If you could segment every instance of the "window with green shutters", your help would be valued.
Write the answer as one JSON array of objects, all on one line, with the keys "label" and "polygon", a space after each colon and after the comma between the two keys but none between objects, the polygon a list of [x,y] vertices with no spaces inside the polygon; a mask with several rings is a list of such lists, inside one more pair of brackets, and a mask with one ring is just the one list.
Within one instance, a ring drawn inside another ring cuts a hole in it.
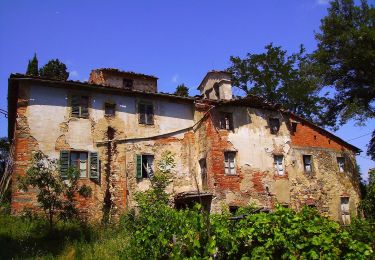
[{"label": "window with green shutters", "polygon": [[141,155],[136,155],[136,175],[137,179],[147,178],[151,178],[153,175],[153,168],[154,156],[149,154],[145,154]]},{"label": "window with green shutters", "polygon": [[136,175],[137,179],[141,179],[142,177],[142,155],[136,155]]},{"label": "window with green shutters", "polygon": [[69,166],[70,158],[69,151],[60,151],[60,167],[61,177],[63,178],[67,178],[67,174]]},{"label": "window with green shutters", "polygon": [[91,152],[90,155],[90,178],[98,180],[99,178],[99,164],[98,153],[96,152]]},{"label": "window with green shutters", "polygon": [[97,152],[77,151],[60,151],[60,170],[62,178],[67,178],[67,174],[69,166],[76,167],[79,171],[81,178],[86,178],[88,177],[92,179],[99,180],[100,176],[100,171],[98,154]]}]

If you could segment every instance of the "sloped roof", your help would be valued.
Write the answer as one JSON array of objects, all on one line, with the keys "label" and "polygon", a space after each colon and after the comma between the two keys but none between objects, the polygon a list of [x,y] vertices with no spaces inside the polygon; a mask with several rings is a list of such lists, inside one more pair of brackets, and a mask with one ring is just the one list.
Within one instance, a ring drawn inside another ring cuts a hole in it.
[{"label": "sloped roof", "polygon": [[[15,90],[10,86],[16,81],[32,81],[45,84],[52,83],[57,87],[62,87],[66,86],[75,87],[79,87],[81,89],[110,92],[121,94],[134,95],[143,95],[151,97],[171,98],[171,99],[184,101],[194,103],[194,102],[202,99],[202,96],[190,97],[183,97],[168,93],[158,93],[135,90],[131,90],[123,89],[106,85],[93,84],[86,82],[75,81],[71,80],[63,81],[36,76],[26,75],[17,73],[15,74],[11,74],[9,79],[8,96],[8,114],[9,112],[8,121],[9,121],[8,134],[10,138],[13,134],[13,127],[10,121],[15,115],[15,95]],[[332,133],[301,117],[283,109],[280,104],[273,104],[269,103],[262,98],[255,95],[248,95],[247,97],[228,100],[217,100],[203,99],[207,103],[219,105],[219,106],[232,105],[246,106],[263,109],[279,111],[289,116],[296,118],[300,121],[312,127],[331,138],[331,139],[343,144],[356,152],[361,152],[361,150],[355,146],[350,144]]]},{"label": "sloped roof", "polygon": [[132,76],[144,78],[153,79],[158,79],[158,78],[152,75],[148,75],[140,73],[138,73],[130,71],[124,71],[114,68],[99,68],[91,71],[100,71],[107,72],[111,74],[113,74],[125,76]]}]

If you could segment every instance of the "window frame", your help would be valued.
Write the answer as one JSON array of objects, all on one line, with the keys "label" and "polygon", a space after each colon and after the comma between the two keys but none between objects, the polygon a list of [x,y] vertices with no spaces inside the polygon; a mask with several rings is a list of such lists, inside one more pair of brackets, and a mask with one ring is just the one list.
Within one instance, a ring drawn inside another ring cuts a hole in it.
[{"label": "window frame", "polygon": [[[89,117],[89,106],[90,100],[88,95],[76,94],[72,94],[70,98],[70,102],[71,114],[70,112],[71,117],[77,118],[81,118],[88,119]],[[77,115],[74,111],[74,107],[77,107],[78,109],[78,113]],[[88,113],[84,114],[84,108],[86,108],[87,112]],[[77,98],[77,105],[73,103]]]},{"label": "window frame", "polygon": [[[225,175],[232,176],[233,176],[237,175],[236,168],[236,160],[237,152],[233,151],[225,151],[224,154],[224,171]],[[230,159],[230,155],[233,155],[233,157],[231,158]],[[233,163],[233,167],[231,167],[231,163]],[[232,158],[234,160],[231,160]]]},{"label": "window frame", "polygon": [[[138,180],[149,179],[153,176],[155,168],[154,161],[155,163],[155,156],[152,154],[144,153],[142,154],[136,154],[136,165],[137,163],[138,157],[140,157],[141,163],[141,164],[140,168],[139,169],[137,164],[136,168],[136,177]],[[151,170],[150,175],[145,168],[149,166],[144,164],[144,160],[148,162],[150,160],[146,159],[148,157],[152,157],[152,159]],[[140,170],[140,174],[138,174],[138,171]]]},{"label": "window frame", "polygon": [[132,79],[127,78],[123,78],[122,80],[122,84],[123,88],[128,90],[132,90],[134,85],[134,80]]},{"label": "window frame", "polygon": [[[277,175],[280,176],[285,176],[285,169],[284,160],[284,156],[279,154],[274,154],[274,167]],[[281,158],[282,173],[279,172],[281,172],[278,166],[279,164],[277,158]]]},{"label": "window frame", "polygon": [[[345,162],[346,163],[345,157],[341,156],[340,156],[336,157],[336,158],[338,170],[341,174],[342,173],[346,172]],[[342,169],[341,166],[340,161],[342,158]]]},{"label": "window frame", "polygon": [[[114,103],[106,102],[104,105],[104,116],[109,117],[115,117],[116,113],[116,104]],[[113,114],[111,114],[107,113],[107,108],[113,109]]]},{"label": "window frame", "polygon": [[[233,131],[234,130],[233,121],[233,113],[229,112],[223,112],[225,111],[221,112],[220,113],[220,129],[229,131]],[[228,115],[228,127],[227,129],[227,124],[226,119]]]},{"label": "window frame", "polygon": [[[306,154],[302,155],[302,158],[304,170],[305,173],[309,173],[310,174],[314,172],[313,167],[313,156],[308,154],[304,155]],[[310,164],[307,164],[305,158],[309,158],[310,160]],[[310,166],[310,170],[307,170],[306,167],[307,166],[309,165]]]},{"label": "window frame", "polygon": [[[270,130],[270,133],[275,135],[279,132],[281,125],[280,119],[276,117],[270,117],[268,121]],[[277,120],[277,125],[275,125],[277,129],[275,131],[274,126],[273,124],[276,123]]]},{"label": "window frame", "polygon": [[[142,125],[154,125],[155,123],[155,111],[154,106],[152,102],[143,101],[139,101],[141,102],[138,102],[138,123]],[[148,108],[152,108],[152,118],[150,121],[152,122],[148,122]],[[144,114],[144,122],[142,122],[142,114]],[[141,106],[144,106],[144,113],[142,113],[142,109]]]},{"label": "window frame", "polygon": [[[76,150],[70,150],[69,153],[69,165],[72,167],[76,167],[80,174],[79,177],[80,179],[84,179],[89,178],[89,169],[90,165],[89,160],[89,153],[88,151]],[[79,159],[81,154],[85,154],[86,156],[86,163],[85,161],[86,167],[85,172],[85,176],[81,176],[81,174],[80,161],[79,163],[80,159],[79,160],[77,159],[77,163],[73,163],[72,159],[72,155],[74,154],[78,154],[80,156],[78,157]]]}]

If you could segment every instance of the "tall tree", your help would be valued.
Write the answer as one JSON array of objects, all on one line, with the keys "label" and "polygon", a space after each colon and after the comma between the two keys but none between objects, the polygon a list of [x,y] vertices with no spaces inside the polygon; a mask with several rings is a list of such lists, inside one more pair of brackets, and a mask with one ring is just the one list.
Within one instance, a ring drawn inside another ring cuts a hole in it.
[{"label": "tall tree", "polygon": [[187,87],[183,84],[178,85],[176,88],[176,92],[175,90],[174,95],[176,95],[184,97],[188,97],[189,95],[189,91],[188,87]]},{"label": "tall tree", "polygon": [[57,59],[52,59],[45,65],[39,70],[40,76],[52,79],[61,80],[67,80],[69,76],[69,72],[67,72],[67,68],[65,64],[61,62]]},{"label": "tall tree", "polygon": [[294,113],[304,117],[316,123],[320,124],[320,116],[325,98],[319,97],[320,89],[321,91],[319,78],[314,76],[315,67],[310,61],[310,57],[305,53],[305,49],[301,46],[299,52],[289,55],[279,46],[273,46],[272,43],[265,46],[266,52],[258,54],[249,54],[244,58],[230,56],[230,60],[232,64],[228,69],[232,76],[233,85],[244,91],[247,94],[254,94],[263,98],[267,101],[274,104],[279,103],[286,109]]},{"label": "tall tree", "polygon": [[373,168],[369,170],[369,174],[368,183],[365,187],[364,191],[363,198],[360,204],[361,209],[363,210],[366,218],[373,220],[375,220],[375,168]]},{"label": "tall tree", "polygon": [[375,94],[375,9],[367,4],[365,0],[362,0],[359,6],[355,5],[353,0],[335,0],[330,3],[327,16],[321,20],[320,32],[315,35],[318,42],[318,47],[313,56],[320,70],[320,74],[326,86],[330,86],[334,87],[333,98],[330,103],[328,112],[325,119],[332,122],[337,120],[340,125],[346,123],[349,119],[353,119],[360,123],[375,116],[374,100]]},{"label": "tall tree", "polygon": [[27,69],[26,74],[28,75],[37,76],[39,75],[38,70],[38,60],[35,52],[34,55],[34,56],[32,60],[29,60]]},{"label": "tall tree", "polygon": [[10,146],[9,142],[7,137],[1,137],[0,140],[0,180],[4,173],[6,165],[8,158],[8,157]]}]

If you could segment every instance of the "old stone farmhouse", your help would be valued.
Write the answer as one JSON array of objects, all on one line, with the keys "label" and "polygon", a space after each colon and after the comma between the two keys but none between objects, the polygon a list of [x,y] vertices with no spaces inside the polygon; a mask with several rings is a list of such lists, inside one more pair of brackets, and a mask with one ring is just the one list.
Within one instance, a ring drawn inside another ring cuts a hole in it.
[{"label": "old stone farmhouse", "polygon": [[300,117],[283,110],[279,106],[270,104],[255,96],[233,98],[230,76],[227,72],[215,71],[208,72],[198,87],[201,95],[194,97],[183,97],[157,92],[157,77],[112,69],[100,69],[92,71],[88,82],[59,81],[12,73],[9,79],[8,99],[9,123],[9,136],[14,146],[14,161],[11,204],[13,213],[17,214],[27,207],[35,206],[35,190],[23,191],[18,189],[17,176],[25,174],[33,151],[39,150],[52,157],[60,159],[62,164],[61,174],[65,174],[64,170],[68,165],[80,168],[81,182],[91,186],[94,194],[87,200],[82,200],[79,208],[91,217],[101,219],[104,209],[110,210],[111,214],[118,214],[135,205],[134,192],[148,189],[150,183],[149,178],[163,151],[170,151],[175,155],[176,167],[168,191],[176,207],[182,207],[196,201],[202,200],[207,209],[215,213],[225,208],[234,210],[239,206],[253,203],[266,210],[272,209],[277,203],[296,209],[309,205],[339,221],[350,222],[350,214],[356,214],[359,198],[358,173],[356,169],[355,156],[359,149],[321,128]]}]

